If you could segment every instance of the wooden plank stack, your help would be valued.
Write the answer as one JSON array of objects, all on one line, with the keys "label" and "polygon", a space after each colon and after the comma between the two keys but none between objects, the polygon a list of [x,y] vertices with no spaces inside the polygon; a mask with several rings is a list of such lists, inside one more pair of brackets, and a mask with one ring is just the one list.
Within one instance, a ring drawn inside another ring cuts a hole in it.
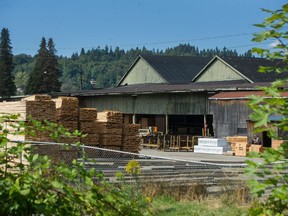
[{"label": "wooden plank stack", "polygon": [[27,97],[25,98],[20,101],[12,102],[1,102],[0,105],[0,113],[5,114],[19,114],[19,120],[24,120],[24,121],[28,120],[28,116],[30,115],[33,119],[40,121],[47,120],[55,122],[56,118],[56,111],[55,104],[56,103],[51,100],[51,96],[47,95],[33,95],[35,96]]},{"label": "wooden plank stack", "polygon": [[230,143],[231,147],[233,153],[235,154],[236,149],[236,145],[237,143],[240,144],[247,144],[247,136],[228,136],[230,137],[226,137],[228,143]]},{"label": "wooden plank stack", "polygon": [[84,134],[86,134],[86,136],[81,138],[80,143],[81,141],[81,144],[92,146],[99,146],[99,135],[96,130],[97,126],[96,119],[97,121],[97,109],[95,108],[81,108],[79,113],[80,127],[80,131]]},{"label": "wooden plank stack", "polygon": [[235,156],[247,156],[247,154],[249,151],[250,144],[244,143],[239,143],[241,142],[237,143],[236,142],[235,149]]},{"label": "wooden plank stack", "polygon": [[58,124],[63,126],[71,132],[72,132],[78,129],[78,119],[79,115],[78,110],[78,99],[74,97],[60,97],[56,99],[54,99],[56,106],[56,114],[57,122]]},{"label": "wooden plank stack", "polygon": [[[56,119],[58,124],[61,125],[70,132],[75,132],[73,131],[78,130],[78,120],[79,116],[78,105],[78,99],[74,97],[59,97],[56,99],[52,99],[55,103],[56,109]],[[58,142],[71,144],[75,143],[79,141],[79,137],[68,137],[64,135],[63,135],[59,137]]]},{"label": "wooden plank stack", "polygon": [[262,145],[251,144],[249,148],[249,152],[255,152],[259,153],[264,151],[264,149]]},{"label": "wooden plank stack", "polygon": [[117,111],[106,111],[102,112],[98,112],[97,123],[97,130],[99,134],[99,143],[101,147],[113,149],[117,150],[121,150],[122,142],[122,132],[123,118],[122,113],[121,113]]},{"label": "wooden plank stack", "polygon": [[47,95],[33,95],[33,96],[25,98],[22,100],[25,104],[26,108],[26,116],[27,126],[26,131],[27,129],[28,134],[25,135],[25,140],[37,141],[48,142],[52,142],[54,141],[52,137],[50,135],[51,131],[37,129],[29,120],[28,116],[31,116],[32,119],[35,120],[42,122],[45,126],[45,124],[44,120],[47,120],[51,122],[56,122],[56,109],[55,102],[51,100],[51,96]]},{"label": "wooden plank stack", "polygon": [[26,101],[19,101],[7,102],[5,101],[0,103],[0,114],[3,115],[18,114],[19,116],[19,120],[26,120]]},{"label": "wooden plank stack", "polygon": [[279,148],[281,144],[285,142],[285,140],[278,140],[272,139],[271,147],[276,150],[278,150],[278,148]]},{"label": "wooden plank stack", "polygon": [[123,126],[122,146],[122,150],[126,152],[140,153],[139,152],[140,150],[141,138],[139,135],[138,137],[140,126],[139,124],[129,124]]},{"label": "wooden plank stack", "polygon": [[[48,142],[55,142],[73,144],[79,141],[83,144],[91,146],[95,146],[115,150],[133,152],[137,153],[140,149],[140,138],[138,135],[139,125],[134,125],[127,122],[124,126],[122,113],[117,111],[107,111],[99,112],[94,108],[85,108],[79,109],[78,104],[78,99],[74,97],[60,97],[52,100],[50,95],[34,95],[15,102],[4,102],[0,103],[0,113],[15,114],[20,114],[20,120],[27,121],[27,128],[32,134],[25,136],[25,140]],[[34,119],[44,123],[44,120],[57,123],[72,132],[78,130],[87,135],[80,140],[78,137],[68,137],[65,135],[60,135],[56,141],[50,136],[50,132],[46,130],[36,130],[36,127],[32,123],[28,121],[28,114]],[[56,158],[61,157],[65,154],[70,154],[64,148],[62,156],[60,156],[60,150],[53,148],[53,155],[49,148],[49,144],[45,147],[39,147],[38,152],[44,155],[47,150],[47,155],[49,154]],[[116,156],[116,152],[105,152],[105,156]],[[74,151],[71,153],[74,155]]]}]

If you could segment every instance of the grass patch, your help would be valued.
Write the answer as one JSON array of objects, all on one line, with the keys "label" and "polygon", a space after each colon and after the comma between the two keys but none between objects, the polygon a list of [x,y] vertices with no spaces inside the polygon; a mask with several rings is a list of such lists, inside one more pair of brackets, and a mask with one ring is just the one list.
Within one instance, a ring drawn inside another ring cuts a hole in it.
[{"label": "grass patch", "polygon": [[229,205],[225,204],[221,198],[217,199],[216,198],[203,200],[199,202],[200,201],[178,201],[172,197],[167,197],[161,196],[159,197],[155,197],[152,202],[152,210],[154,215],[161,216],[173,216],[177,215],[186,216],[192,216],[190,215],[197,216],[229,216],[234,215],[232,216],[242,215],[243,213],[247,213],[247,207],[239,206],[241,207],[231,204]]}]

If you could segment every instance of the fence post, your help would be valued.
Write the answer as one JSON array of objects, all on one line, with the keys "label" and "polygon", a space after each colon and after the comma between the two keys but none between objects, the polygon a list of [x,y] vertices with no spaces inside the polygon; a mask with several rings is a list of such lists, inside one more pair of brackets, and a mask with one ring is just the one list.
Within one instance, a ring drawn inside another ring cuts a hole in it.
[{"label": "fence post", "polygon": [[84,167],[85,167],[85,160],[86,156],[85,151],[85,145],[82,145],[82,155]]},{"label": "fence post", "polygon": [[[20,164],[23,165],[22,162],[23,158],[22,160],[23,154],[22,156],[22,152],[21,150],[20,157]],[[20,170],[20,174],[22,174],[22,170],[21,165],[19,169],[20,169],[19,172]]]}]

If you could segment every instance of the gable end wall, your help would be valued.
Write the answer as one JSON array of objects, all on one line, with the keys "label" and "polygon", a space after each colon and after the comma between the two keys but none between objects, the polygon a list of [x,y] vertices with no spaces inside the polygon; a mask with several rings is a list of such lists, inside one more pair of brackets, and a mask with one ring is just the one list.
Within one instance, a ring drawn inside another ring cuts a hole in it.
[{"label": "gable end wall", "polygon": [[240,80],[244,80],[244,78],[242,77],[234,71],[229,67],[222,62],[218,60],[216,60],[216,61],[212,63],[210,67],[205,70],[196,81],[197,82],[202,82],[219,81],[223,81]]},{"label": "gable end wall", "polygon": [[123,80],[122,79],[121,85],[126,85],[126,84],[130,85],[135,84],[156,83],[167,83],[149,64],[142,59],[140,59],[134,66]]}]

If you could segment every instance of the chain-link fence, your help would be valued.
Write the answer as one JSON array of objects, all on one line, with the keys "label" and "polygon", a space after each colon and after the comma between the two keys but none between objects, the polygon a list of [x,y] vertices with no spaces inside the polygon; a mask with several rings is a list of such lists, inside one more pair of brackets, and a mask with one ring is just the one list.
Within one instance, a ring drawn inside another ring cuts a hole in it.
[{"label": "chain-link fence", "polygon": [[[197,198],[213,194],[220,194],[224,192],[235,192],[240,193],[241,199],[247,199],[244,197],[248,194],[246,191],[246,183],[247,177],[244,173],[243,169],[246,164],[231,162],[221,163],[194,161],[163,157],[151,155],[131,153],[110,149],[106,149],[97,147],[81,145],[67,145],[58,143],[42,142],[29,142],[25,141],[31,148],[31,153],[36,153],[40,155],[47,155],[54,161],[64,162],[71,165],[73,160],[84,163],[86,170],[94,168],[99,172],[103,173],[104,179],[113,183],[117,183],[117,173],[122,173],[126,183],[134,181],[134,177],[127,173],[125,169],[130,160],[134,160],[138,162],[140,166],[140,172],[137,176],[138,180],[145,189],[147,194],[151,195],[173,193],[180,197],[187,196]],[[27,163],[22,154],[19,159],[20,163]],[[9,141],[13,145],[20,143],[25,143],[22,141]]]}]

